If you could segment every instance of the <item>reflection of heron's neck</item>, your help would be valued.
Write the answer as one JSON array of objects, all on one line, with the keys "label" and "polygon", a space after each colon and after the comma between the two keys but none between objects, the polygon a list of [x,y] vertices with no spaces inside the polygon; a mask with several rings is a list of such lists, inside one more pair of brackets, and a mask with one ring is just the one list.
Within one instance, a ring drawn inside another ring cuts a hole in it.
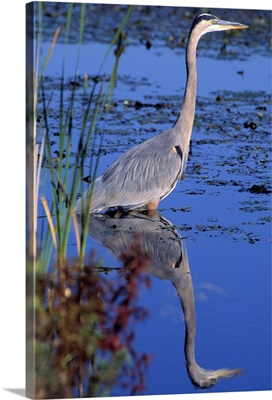
[{"label": "reflection of heron's neck", "polygon": [[194,384],[201,388],[206,388],[215,384],[219,379],[232,377],[241,373],[241,370],[237,369],[232,370],[228,369],[208,370],[201,368],[197,363],[195,357],[195,347],[196,325],[194,294],[192,280],[187,261],[185,255],[185,259],[181,264],[182,272],[178,278],[171,280],[176,289],[180,300],[184,315],[185,325],[185,343],[184,347],[187,369],[189,376]]},{"label": "reflection of heron's neck", "polygon": [[179,281],[173,281],[173,285],[174,285],[177,291],[181,304],[184,315],[185,325],[185,346],[184,348],[187,366],[188,370],[193,370],[197,364],[195,360],[195,346],[196,324],[195,305],[194,298],[194,294],[192,280],[190,272],[186,262],[187,269],[183,272]]}]

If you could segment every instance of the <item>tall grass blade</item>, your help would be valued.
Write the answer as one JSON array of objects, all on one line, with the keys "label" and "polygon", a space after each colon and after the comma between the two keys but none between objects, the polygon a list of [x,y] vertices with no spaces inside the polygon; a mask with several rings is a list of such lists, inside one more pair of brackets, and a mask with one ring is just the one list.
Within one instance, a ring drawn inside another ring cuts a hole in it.
[{"label": "tall grass blade", "polygon": [[[65,169],[63,182],[65,187],[67,187],[70,158],[70,149],[72,142],[72,125],[74,105],[75,98],[76,92],[76,85],[74,85],[70,102],[69,107],[67,113],[65,127],[65,131],[67,134],[67,141],[66,146],[67,150],[66,157]],[[74,76],[74,81],[76,83],[78,71],[77,73],[80,56],[80,50],[82,45],[83,39],[86,9],[86,4],[81,4],[81,11],[79,31],[79,37],[76,64]],[[66,32],[66,38],[65,43],[68,44],[68,40],[70,24],[71,16],[70,14],[67,21]],[[64,67],[63,65],[62,84],[64,81]],[[62,155],[62,148],[60,142],[60,158]],[[73,13],[71,5],[69,9],[69,14]],[[63,96],[63,87],[60,94]],[[59,132],[63,132],[61,128]],[[60,139],[64,136],[60,135]],[[61,107],[62,109],[62,102]],[[59,173],[60,176],[60,170]]]},{"label": "tall grass blade", "polygon": [[[40,178],[42,165],[42,161],[44,153],[45,139],[45,134],[44,132],[40,149],[38,165],[37,169],[36,174],[34,188],[34,196],[35,196],[34,200],[34,204],[35,210],[34,208],[35,224],[35,232],[37,232],[37,225],[38,205],[39,190],[40,184]],[[34,161],[34,166],[36,166],[37,164],[37,151],[38,145],[35,146]]]},{"label": "tall grass blade", "polygon": [[[66,22],[65,39],[64,53],[63,58],[61,78],[60,99],[59,125],[59,156],[61,160],[63,158],[63,154],[65,142],[65,138],[67,130],[68,130],[67,125],[67,117],[64,125],[63,119],[64,109],[64,82],[65,70],[66,60],[67,48],[70,30],[72,16],[73,8],[73,3],[70,3],[69,5]],[[67,171],[70,159],[70,152],[68,152],[66,162],[66,169]],[[61,162],[58,169],[59,176],[61,176]],[[68,142],[67,148],[70,149],[69,142],[69,137]],[[63,181],[66,181],[65,177]],[[67,111],[67,116],[69,113]]]},{"label": "tall grass blade", "polygon": [[41,76],[43,76],[44,71],[50,59],[56,43],[58,37],[60,32],[60,28],[59,26],[56,30],[54,35],[49,49],[44,61],[42,65],[41,72]]},{"label": "tall grass blade", "polygon": [[50,229],[54,246],[55,248],[56,253],[58,254],[58,249],[57,238],[53,222],[51,214],[49,209],[48,204],[45,198],[43,197],[42,196],[41,200],[45,211]]},{"label": "tall grass blade", "polygon": [[118,41],[119,36],[123,30],[127,23],[135,7],[134,5],[130,5],[128,9],[127,13],[123,19],[114,36],[112,40],[104,58],[101,64],[100,70],[99,71],[99,75],[113,47]]},{"label": "tall grass blade", "polygon": [[81,246],[80,235],[77,221],[77,217],[75,211],[73,209],[72,213],[72,216],[74,229],[76,241],[78,257],[80,258],[81,252]]}]

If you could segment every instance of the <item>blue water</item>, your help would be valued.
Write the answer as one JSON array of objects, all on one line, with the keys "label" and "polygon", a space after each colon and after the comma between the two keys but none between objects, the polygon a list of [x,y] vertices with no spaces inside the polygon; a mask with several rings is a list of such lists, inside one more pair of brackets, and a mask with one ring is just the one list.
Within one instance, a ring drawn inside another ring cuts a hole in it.
[{"label": "blue water", "polygon": [[[271,372],[270,356],[271,352],[271,294],[270,243],[262,240],[254,246],[244,241],[235,243],[232,237],[219,237],[213,238],[199,237],[196,241],[189,237],[183,240],[183,246],[187,248],[189,266],[192,278],[195,301],[196,325],[196,360],[201,367],[209,369],[230,368],[243,368],[243,374],[233,378],[220,381],[214,386],[205,391],[214,392],[260,390],[269,389]],[[160,279],[152,275],[151,289],[140,292],[140,303],[150,311],[150,317],[141,324],[135,325],[138,351],[154,355],[154,359],[146,376],[147,394],[164,394],[189,393],[195,390],[187,375],[185,364],[184,348],[185,326],[183,313],[177,293],[170,280]],[[106,266],[113,257],[107,249],[106,253],[94,243],[90,246],[103,254]],[[157,268],[156,273],[160,274],[160,270],[167,269],[167,264]],[[107,234],[105,229],[103,236],[104,241]]]},{"label": "blue water", "polygon": [[[169,48],[155,49],[147,49],[135,46],[128,46],[121,57],[118,71],[120,76],[127,75],[135,79],[136,84],[129,90],[129,97],[138,99],[137,79],[141,77],[147,79],[146,86],[142,85],[141,89],[141,95],[168,95],[181,94],[185,84],[185,70],[184,51],[174,51]],[[198,79],[198,96],[205,96],[214,91],[221,90],[248,91],[270,91],[271,65],[269,58],[254,53],[251,58],[243,61],[235,58],[230,60],[209,58],[201,56],[197,57]],[[97,43],[90,43],[81,45],[79,62],[77,66],[78,45],[69,45],[68,52],[63,44],[57,44],[46,69],[46,73],[50,76],[60,76],[64,54],[68,53],[70,62],[65,64],[65,73],[69,76],[73,76],[76,70],[80,76],[87,74],[92,76],[98,73],[105,55],[108,49],[108,45]],[[114,61],[114,56],[111,51],[100,73],[111,73]],[[128,96],[128,88],[117,85],[121,96]],[[43,51],[46,55],[50,45],[44,44]],[[238,71],[243,71],[242,75]]]}]

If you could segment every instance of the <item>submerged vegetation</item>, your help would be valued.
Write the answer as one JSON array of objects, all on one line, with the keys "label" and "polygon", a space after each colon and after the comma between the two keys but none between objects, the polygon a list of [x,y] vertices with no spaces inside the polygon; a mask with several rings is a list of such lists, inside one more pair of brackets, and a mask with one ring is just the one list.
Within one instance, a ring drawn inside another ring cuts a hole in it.
[{"label": "submerged vegetation", "polygon": [[[147,315],[147,311],[137,304],[139,286],[149,287],[149,279],[144,273],[145,262],[127,256],[122,269],[116,275],[113,279],[108,279],[107,275],[98,272],[102,269],[97,267],[95,260],[90,259],[89,263],[83,268],[79,265],[68,265],[57,275],[38,274],[37,278],[36,307],[35,317],[36,321],[36,342],[35,346],[36,360],[36,398],[90,397],[110,395],[112,388],[121,388],[131,395],[142,393],[145,388],[144,373],[150,362],[150,356],[144,353],[138,354],[134,348],[134,324],[144,319]],[[104,268],[105,274],[108,268]]]}]

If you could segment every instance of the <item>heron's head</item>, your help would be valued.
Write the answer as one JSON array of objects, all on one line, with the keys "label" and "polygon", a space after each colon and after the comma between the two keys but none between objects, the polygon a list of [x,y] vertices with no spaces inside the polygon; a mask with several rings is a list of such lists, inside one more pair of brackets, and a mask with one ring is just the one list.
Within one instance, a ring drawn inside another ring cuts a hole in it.
[{"label": "heron's head", "polygon": [[199,15],[194,19],[191,30],[191,33],[196,32],[199,36],[200,37],[205,34],[209,32],[236,29],[243,29],[248,28],[248,26],[240,23],[227,21],[222,20],[213,15],[204,13]]},{"label": "heron's head", "polygon": [[227,368],[215,370],[210,370],[201,368],[198,364],[194,363],[196,364],[191,365],[187,365],[187,370],[190,378],[192,382],[195,386],[199,388],[204,389],[211,387],[216,384],[219,380],[223,379],[230,378],[243,374],[243,369],[227,369]]}]

